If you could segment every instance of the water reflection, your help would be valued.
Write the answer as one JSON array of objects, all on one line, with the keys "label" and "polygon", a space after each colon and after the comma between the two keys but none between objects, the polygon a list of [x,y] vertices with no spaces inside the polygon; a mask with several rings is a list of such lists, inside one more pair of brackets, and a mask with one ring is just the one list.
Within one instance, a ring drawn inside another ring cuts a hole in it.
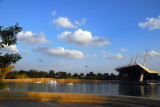
[{"label": "water reflection", "polygon": [[123,95],[134,96],[139,96],[151,98],[156,98],[160,99],[160,85],[131,85],[119,84],[119,95]]},{"label": "water reflection", "polygon": [[47,92],[52,92],[69,93],[80,93],[95,94],[112,95],[119,95],[136,96],[140,96],[144,97],[155,98],[160,99],[160,85],[143,85],[145,86],[137,85],[125,85],[121,84],[103,83],[74,83],[73,85],[69,85],[66,83],[51,84],[45,83],[35,84],[37,83],[8,83],[8,87],[10,91],[22,91]]}]

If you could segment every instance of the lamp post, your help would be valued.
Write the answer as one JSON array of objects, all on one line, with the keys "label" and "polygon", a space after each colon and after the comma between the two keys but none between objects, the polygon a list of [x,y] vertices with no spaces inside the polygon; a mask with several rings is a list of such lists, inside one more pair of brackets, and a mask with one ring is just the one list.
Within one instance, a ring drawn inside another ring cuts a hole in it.
[{"label": "lamp post", "polygon": [[85,66],[86,68],[86,78],[87,76],[87,67],[89,66]]}]

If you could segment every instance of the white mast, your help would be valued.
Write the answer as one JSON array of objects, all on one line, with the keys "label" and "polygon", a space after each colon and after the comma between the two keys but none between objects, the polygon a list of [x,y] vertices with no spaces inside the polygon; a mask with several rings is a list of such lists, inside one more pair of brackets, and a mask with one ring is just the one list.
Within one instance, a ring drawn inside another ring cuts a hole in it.
[{"label": "white mast", "polygon": [[137,63],[138,53],[137,51],[137,55],[136,58],[135,63]]},{"label": "white mast", "polygon": [[145,57],[144,62],[144,66],[143,64],[144,68],[146,66],[146,62],[148,50],[147,48]]},{"label": "white mast", "polygon": [[133,57],[133,55],[131,59],[130,65],[132,65]]}]

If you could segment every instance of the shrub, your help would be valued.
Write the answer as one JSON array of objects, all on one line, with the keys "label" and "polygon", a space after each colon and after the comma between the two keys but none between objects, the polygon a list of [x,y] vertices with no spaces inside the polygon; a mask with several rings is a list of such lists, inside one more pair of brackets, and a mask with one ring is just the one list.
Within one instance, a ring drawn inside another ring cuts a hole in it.
[{"label": "shrub", "polygon": [[7,84],[3,82],[0,81],[0,89],[6,88],[7,86]]}]

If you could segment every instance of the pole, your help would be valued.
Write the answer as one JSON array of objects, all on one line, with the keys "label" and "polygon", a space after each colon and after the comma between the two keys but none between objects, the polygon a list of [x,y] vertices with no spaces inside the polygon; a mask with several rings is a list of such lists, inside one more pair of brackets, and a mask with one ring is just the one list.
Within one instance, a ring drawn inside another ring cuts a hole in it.
[{"label": "pole", "polygon": [[137,51],[137,55],[136,58],[135,63],[137,63],[138,53]]},{"label": "pole", "polygon": [[86,68],[86,78],[87,76],[87,67],[89,66],[85,66]]},{"label": "pole", "polygon": [[130,67],[132,65],[133,57],[134,56],[132,56],[130,64]]},{"label": "pole", "polygon": [[146,62],[148,50],[147,48],[145,57],[144,62],[144,66],[143,64],[144,68],[146,66]]}]

